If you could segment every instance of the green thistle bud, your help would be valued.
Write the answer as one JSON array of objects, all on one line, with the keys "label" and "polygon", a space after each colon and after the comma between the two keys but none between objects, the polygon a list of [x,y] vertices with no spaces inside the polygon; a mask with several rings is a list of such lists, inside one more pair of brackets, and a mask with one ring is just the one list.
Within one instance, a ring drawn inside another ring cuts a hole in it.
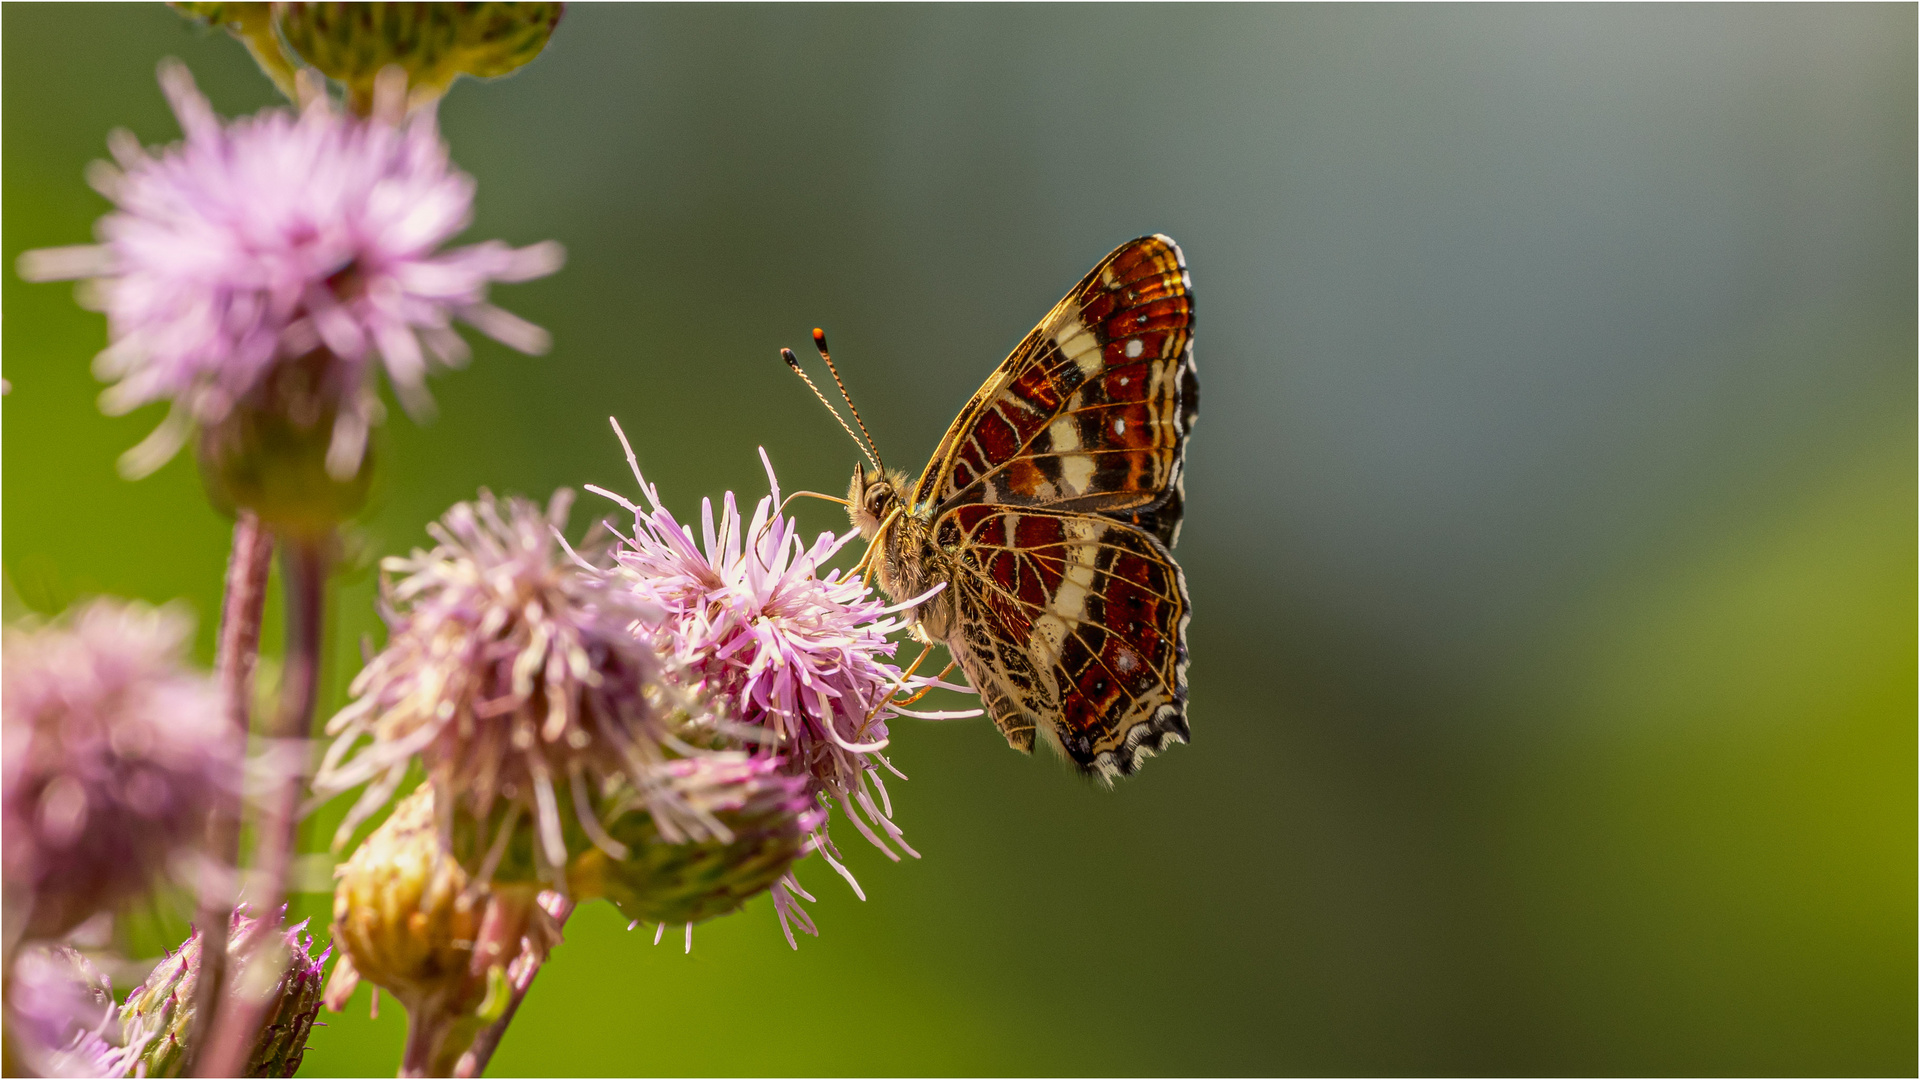
[{"label": "green thistle bud", "polygon": [[480,78],[494,78],[508,74],[529,62],[543,51],[563,13],[564,4],[529,2],[481,2],[449,5],[458,9],[454,16],[457,36],[452,64],[460,72]]},{"label": "green thistle bud", "polygon": [[[222,420],[201,428],[198,446],[200,471],[210,502],[228,515],[242,509],[253,511],[269,528],[286,535],[321,536],[364,507],[371,484],[374,456],[370,445],[345,466],[334,451],[337,408],[317,393],[294,401],[243,402]],[[269,378],[269,384],[285,383],[306,373],[304,364],[284,365]],[[271,385],[262,397],[284,399],[293,395],[273,394]]]},{"label": "green thistle bud", "polygon": [[469,878],[442,844],[434,810],[434,792],[426,784],[396,806],[386,822],[372,833],[337,871],[332,933],[360,976],[392,992],[406,1004],[456,992],[467,979],[473,941],[479,929],[485,895],[468,889]]},{"label": "green thistle bud", "polygon": [[371,108],[375,78],[381,70],[393,64],[407,71],[409,89],[415,96],[439,96],[461,74],[490,78],[508,74],[542,52],[564,8],[560,3],[379,3],[299,2],[274,4],[276,25],[287,44],[303,59],[347,88],[351,107],[364,114]]},{"label": "green thistle bud", "polygon": [[333,934],[346,953],[325,996],[328,1006],[338,1011],[362,977],[393,993],[409,1011],[408,1043],[403,1067],[408,1075],[446,1075],[483,1026],[498,1018],[507,1003],[507,966],[529,948],[540,957],[559,937],[557,928],[536,903],[537,887],[476,887],[441,839],[432,785],[424,785],[397,806],[386,822],[363,842],[337,873]]},{"label": "green thistle bud", "polygon": [[[244,1075],[251,1077],[292,1077],[299,1067],[321,1000],[322,972],[331,949],[313,958],[311,937],[303,933],[304,922],[286,931],[282,939],[262,941],[245,960],[240,951],[257,921],[238,909],[233,916],[227,943],[234,985],[272,998]],[[203,939],[197,928],[182,946],[163,960],[128,998],[120,1014],[125,1045],[138,1048],[138,1065],[147,1077],[176,1077],[185,1074],[191,1032],[196,1022],[195,1008]]]},{"label": "green thistle bud", "polygon": [[175,0],[168,5],[184,15],[205,24],[223,29],[245,45],[263,71],[289,100],[295,97],[295,65],[282,47],[273,27],[272,4],[264,2],[179,2]]},{"label": "green thistle bud", "polygon": [[718,838],[696,841],[664,836],[653,816],[642,809],[628,811],[606,827],[612,839],[626,849],[626,858],[615,858],[602,847],[592,848],[569,864],[569,889],[577,900],[605,897],[633,921],[690,924],[729,913],[782,879],[794,861],[811,850],[811,834],[824,817],[806,793],[805,781],[779,774],[777,759],[753,759],[735,752],[670,761],[661,770],[688,805],[719,824]]}]

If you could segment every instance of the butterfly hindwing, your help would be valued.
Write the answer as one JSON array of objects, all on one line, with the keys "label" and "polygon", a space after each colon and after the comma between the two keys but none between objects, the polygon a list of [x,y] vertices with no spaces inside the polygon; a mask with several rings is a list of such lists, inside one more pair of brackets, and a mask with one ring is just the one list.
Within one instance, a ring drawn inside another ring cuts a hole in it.
[{"label": "butterfly hindwing", "polygon": [[1017,749],[1030,750],[1037,730],[1050,734],[1068,758],[1085,770],[1107,777],[1131,773],[1144,759],[1174,741],[1187,741],[1185,628],[1191,611],[1183,576],[1163,544],[1147,532],[1097,514],[968,503],[947,511],[935,521],[934,542],[949,555],[957,628],[949,642],[1001,731]]},{"label": "butterfly hindwing", "polygon": [[968,404],[944,438],[914,492],[912,505],[945,508],[969,503],[1045,507],[1109,514],[1150,531],[1170,547],[1178,535],[1185,439],[1197,414],[1197,385],[1192,356],[1193,298],[1183,256],[1171,239],[1156,235],[1123,244],[1091,271],[1020,344]]}]

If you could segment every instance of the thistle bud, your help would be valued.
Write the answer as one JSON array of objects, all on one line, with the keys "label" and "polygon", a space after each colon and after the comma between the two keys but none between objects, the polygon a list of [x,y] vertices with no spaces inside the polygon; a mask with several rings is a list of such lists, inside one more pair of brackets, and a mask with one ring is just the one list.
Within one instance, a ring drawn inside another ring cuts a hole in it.
[{"label": "thistle bud", "polygon": [[434,788],[424,785],[399,804],[338,871],[332,934],[346,952],[325,995],[329,1008],[339,1010],[362,977],[394,994],[409,1011],[409,1029],[405,1068],[408,1075],[445,1075],[480,1029],[504,1011],[507,966],[525,951],[540,955],[559,939],[558,928],[538,905],[534,887],[477,888],[444,844],[436,821]]},{"label": "thistle bud", "polygon": [[414,99],[439,96],[461,73],[485,79],[508,74],[536,57],[544,48],[561,16],[562,3],[383,3],[297,2],[276,4],[276,23],[287,45],[321,72],[346,86],[350,101],[362,113],[371,105],[377,73],[390,65],[404,69]]},{"label": "thistle bud", "polygon": [[275,33],[272,18],[273,4],[265,2],[184,2],[173,0],[169,5],[186,16],[208,25],[224,29],[247,48],[263,71],[289,99],[295,96],[295,66],[282,47]]},{"label": "thistle bud", "polygon": [[339,469],[339,456],[333,452],[340,393],[324,386],[332,364],[323,350],[297,363],[283,364],[273,370],[258,388],[217,422],[202,427],[198,444],[199,470],[210,501],[222,513],[250,510],[269,527],[284,535],[321,536],[364,507],[372,478],[374,457],[370,446],[361,451],[351,470]]},{"label": "thistle bud", "polygon": [[672,761],[659,768],[661,779],[677,791],[683,804],[711,816],[719,827],[712,838],[701,841],[668,838],[645,808],[629,811],[612,822],[607,831],[628,853],[618,860],[597,846],[575,859],[569,868],[569,884],[576,898],[606,897],[630,920],[669,923],[693,923],[729,913],[783,878],[794,861],[812,849],[812,834],[825,816],[809,796],[805,778],[782,775],[779,759],[755,758],[731,751]]},{"label": "thistle bud", "polygon": [[[244,1075],[251,1077],[291,1077],[298,1069],[321,1001],[322,973],[331,948],[315,959],[305,921],[288,929],[277,938],[247,948],[246,941],[256,933],[255,920],[243,908],[234,911],[227,940],[232,986],[271,999]],[[125,1044],[138,1054],[138,1065],[149,1078],[183,1076],[193,1029],[198,1020],[194,1010],[204,941],[197,928],[179,949],[170,953],[128,997],[121,1013]]]},{"label": "thistle bud", "polygon": [[442,843],[434,811],[434,791],[425,784],[395,807],[390,817],[363,842],[337,871],[332,935],[352,962],[352,971],[409,1003],[451,993],[465,980],[485,898],[468,889],[469,878]]}]

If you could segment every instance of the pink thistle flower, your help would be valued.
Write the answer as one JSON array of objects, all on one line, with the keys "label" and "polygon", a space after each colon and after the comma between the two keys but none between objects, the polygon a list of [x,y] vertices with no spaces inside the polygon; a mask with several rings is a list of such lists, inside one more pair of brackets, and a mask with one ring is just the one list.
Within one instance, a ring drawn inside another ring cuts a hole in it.
[{"label": "pink thistle flower", "polygon": [[[382,562],[381,607],[391,632],[387,646],[370,660],[349,689],[355,700],[329,721],[326,732],[335,737],[312,787],[327,797],[371,781],[334,838],[341,847],[359,824],[388,801],[418,753],[442,798],[436,802],[443,837],[449,841],[456,807],[492,830],[483,864],[471,868],[484,885],[498,867],[523,811],[532,821],[542,876],[559,885],[569,856],[562,802],[591,844],[620,859],[627,853],[602,827],[596,803],[618,786],[646,805],[673,842],[725,834],[711,815],[688,806],[654,776],[671,740],[659,708],[658,661],[650,645],[629,628],[659,619],[659,608],[575,559],[560,537],[573,493],[561,488],[545,510],[517,497],[503,504],[484,490],[476,502],[458,504],[428,529],[438,545]],[[506,816],[495,819],[495,803],[503,801]]]},{"label": "pink thistle flower", "polygon": [[213,801],[235,790],[243,747],[226,723],[221,694],[212,680],[185,667],[192,621],[179,610],[100,598],[48,627],[6,631],[0,721],[4,742],[4,857],[8,937],[58,937],[88,917],[144,892],[156,877],[199,845]]},{"label": "pink thistle flower", "polygon": [[371,118],[343,115],[311,84],[299,115],[277,108],[223,124],[178,62],[166,62],[158,76],[186,138],[149,155],[127,131],[108,139],[116,164],[97,163],[88,174],[93,186],[117,205],[97,226],[100,244],[27,252],[19,269],[28,280],[88,279],[82,299],[106,311],[111,344],[93,362],[97,376],[113,383],[101,396],[101,409],[115,416],[152,402],[170,401],[169,420],[121,459],[124,473],[144,476],[174,455],[194,425],[216,425],[250,397],[263,395],[275,366],[317,356],[318,374],[302,379],[319,398],[294,410],[308,428],[330,409],[335,415],[326,468],[339,481],[358,473],[369,429],[381,416],[372,359],[377,355],[402,404],[418,416],[432,407],[424,382],[430,366],[464,364],[469,348],[451,326],[455,318],[524,353],[544,352],[547,333],[486,301],[489,283],[537,279],[560,267],[563,250],[551,241],[516,250],[496,241],[440,252],[471,220],[475,182],[452,165],[430,108],[400,116],[405,79],[387,85]]},{"label": "pink thistle flower", "polygon": [[[809,779],[815,798],[824,806],[837,796],[847,820],[890,860],[899,861],[895,848],[917,858],[895,821],[881,769],[903,777],[885,758],[889,719],[897,714],[938,720],[979,712],[917,712],[895,705],[895,694],[936,684],[930,677],[906,675],[889,660],[898,648],[889,636],[910,624],[903,614],[926,597],[891,606],[857,577],[824,566],[858,534],[823,533],[810,545],[801,541],[797,522],[780,513],[780,491],[770,463],[761,451],[772,494],[761,499],[745,524],[731,492],[724,496],[718,522],[711,501],[702,500],[701,535],[676,521],[644,478],[623,432],[619,436],[648,507],[644,508],[603,489],[588,487],[634,514],[633,529],[616,551],[617,572],[636,596],[664,611],[651,637],[682,687],[723,707],[730,726],[745,730],[755,754],[784,758],[786,771]],[[839,858],[822,824],[815,847],[862,897],[859,885]],[[784,890],[797,888],[790,875],[774,892],[783,919],[798,909]]]}]

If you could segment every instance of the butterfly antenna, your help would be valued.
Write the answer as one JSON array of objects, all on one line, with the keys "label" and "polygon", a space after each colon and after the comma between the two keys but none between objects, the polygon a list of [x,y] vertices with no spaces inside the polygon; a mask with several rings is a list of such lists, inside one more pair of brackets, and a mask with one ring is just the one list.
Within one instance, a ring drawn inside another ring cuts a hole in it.
[{"label": "butterfly antenna", "polygon": [[843,429],[874,465],[877,470],[881,467],[876,455],[859,437],[813,381],[803,370],[795,353],[789,348],[782,348],[781,356],[793,372],[800,377],[803,381],[835,418]]},{"label": "butterfly antenna", "polygon": [[812,333],[816,348],[825,363],[867,443],[872,458],[877,469],[885,472],[880,463],[878,450],[848,393],[830,357],[823,328],[815,328]]}]

